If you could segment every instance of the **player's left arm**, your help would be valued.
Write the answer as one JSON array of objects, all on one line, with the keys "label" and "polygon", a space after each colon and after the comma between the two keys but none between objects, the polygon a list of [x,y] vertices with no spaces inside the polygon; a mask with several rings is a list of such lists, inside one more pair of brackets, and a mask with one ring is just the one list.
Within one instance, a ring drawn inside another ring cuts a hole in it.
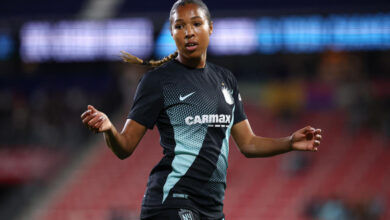
[{"label": "player's left arm", "polygon": [[321,129],[316,129],[310,126],[307,126],[301,129],[296,131],[291,135],[286,137],[280,138],[269,138],[257,136],[254,134],[252,130],[248,120],[244,120],[239,122],[232,127],[231,133],[237,145],[240,150],[245,156],[249,158],[258,157],[267,157],[291,151],[295,150],[302,151],[317,151],[322,137],[321,134]]}]

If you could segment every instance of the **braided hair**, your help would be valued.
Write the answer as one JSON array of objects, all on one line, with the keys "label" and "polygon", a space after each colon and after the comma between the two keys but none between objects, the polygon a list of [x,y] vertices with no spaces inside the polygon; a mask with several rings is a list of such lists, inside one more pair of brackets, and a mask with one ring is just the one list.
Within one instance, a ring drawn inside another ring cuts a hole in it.
[{"label": "braided hair", "polygon": [[[153,60],[146,61],[139,58],[127,52],[123,51],[121,51],[121,57],[123,61],[128,63],[135,64],[144,65],[152,67],[157,67],[171,60],[176,58],[178,55],[178,50],[173,53],[157,61]],[[204,11],[209,24],[211,24],[211,18],[210,13],[207,6],[206,5],[202,0],[177,0],[172,7],[170,13],[170,19],[169,19],[172,25],[172,21],[171,19],[175,12],[178,7],[183,6],[187,4],[194,4],[203,9]]]},{"label": "braided hair", "polygon": [[178,52],[176,51],[160,60],[155,61],[155,60],[146,61],[139,58],[127,52],[123,51],[120,52],[122,53],[121,57],[123,61],[128,63],[135,64],[144,65],[153,67],[157,67],[177,57],[178,56]]}]

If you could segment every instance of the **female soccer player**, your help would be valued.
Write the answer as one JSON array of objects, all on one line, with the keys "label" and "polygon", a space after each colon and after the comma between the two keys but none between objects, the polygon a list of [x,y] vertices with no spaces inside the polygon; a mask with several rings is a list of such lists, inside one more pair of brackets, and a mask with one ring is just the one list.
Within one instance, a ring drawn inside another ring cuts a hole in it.
[{"label": "female soccer player", "polygon": [[290,136],[278,139],[259,137],[254,134],[244,112],[235,77],[230,71],[206,61],[207,49],[213,26],[207,6],[200,0],[179,0],[173,6],[170,13],[171,33],[178,50],[163,60],[146,62],[127,53],[123,57],[126,62],[144,64],[156,67],[144,75],[139,83],[130,113],[122,131],[118,132],[107,116],[90,105],[81,116],[83,123],[92,130],[103,133],[107,145],[121,160],[130,156],[147,130],[157,126],[161,137],[161,144],[164,149],[164,155],[160,162],[154,167],[150,174],[145,195],[142,204],[141,219],[164,219],[177,220],[224,219],[223,202],[226,183],[226,174],[228,154],[229,136],[232,135],[240,150],[246,157],[266,157],[295,150],[306,151],[317,151],[321,138],[321,130],[308,126],[295,132]]}]

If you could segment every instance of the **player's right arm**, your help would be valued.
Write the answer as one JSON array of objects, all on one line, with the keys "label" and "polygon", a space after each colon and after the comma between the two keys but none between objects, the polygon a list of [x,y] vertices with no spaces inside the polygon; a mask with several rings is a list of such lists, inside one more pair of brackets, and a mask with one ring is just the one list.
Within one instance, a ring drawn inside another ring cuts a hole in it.
[{"label": "player's right arm", "polygon": [[161,85],[162,74],[159,72],[150,71],[143,75],[137,87],[132,108],[128,116],[128,118],[121,132],[118,132],[109,119],[104,113],[97,110],[92,106],[89,105],[87,111],[84,112],[81,117],[85,125],[91,130],[98,132],[103,132],[105,140],[109,148],[121,159],[125,159],[131,155],[146,132],[147,128],[152,129],[156,122],[164,105],[162,94]]},{"label": "player's right arm", "polygon": [[81,115],[82,122],[91,130],[97,133],[103,133],[106,143],[110,149],[114,152],[117,157],[121,159],[125,159],[131,155],[142,138],[146,132],[146,127],[133,120],[129,119],[128,118],[121,132],[118,132],[107,116],[107,115],[102,112],[97,110],[93,106],[89,105],[87,110]]}]

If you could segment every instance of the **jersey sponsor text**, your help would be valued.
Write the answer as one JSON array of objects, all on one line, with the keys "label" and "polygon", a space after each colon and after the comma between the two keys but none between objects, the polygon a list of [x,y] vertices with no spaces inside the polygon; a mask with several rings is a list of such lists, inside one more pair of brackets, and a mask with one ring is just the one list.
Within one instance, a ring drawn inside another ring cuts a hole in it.
[{"label": "jersey sponsor text", "polygon": [[207,115],[201,115],[189,116],[185,118],[185,122],[187,125],[204,124],[208,123],[215,124],[230,124],[231,120],[231,115],[221,114],[209,114]]}]

